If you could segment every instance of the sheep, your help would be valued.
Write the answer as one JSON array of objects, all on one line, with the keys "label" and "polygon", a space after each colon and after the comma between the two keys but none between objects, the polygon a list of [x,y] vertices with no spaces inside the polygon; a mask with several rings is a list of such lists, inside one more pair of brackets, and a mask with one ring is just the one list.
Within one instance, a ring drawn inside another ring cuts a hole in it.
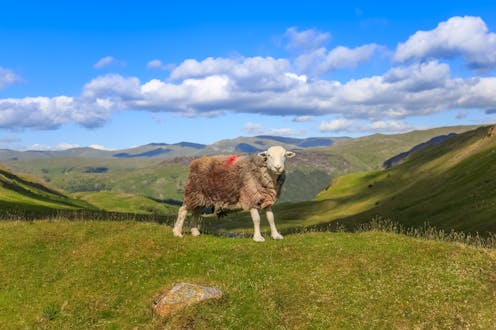
[{"label": "sheep", "polygon": [[188,211],[192,213],[191,235],[196,236],[201,235],[198,226],[198,218],[204,208],[212,208],[219,217],[230,211],[239,210],[249,210],[254,226],[253,240],[257,242],[265,241],[260,231],[260,218],[259,209],[264,209],[271,231],[271,238],[279,240],[284,238],[277,230],[274,221],[274,215],[271,207],[279,198],[285,178],[285,159],[295,157],[295,152],[287,151],[282,146],[274,146],[255,155],[205,156],[191,162],[188,180],[185,186],[184,201],[179,210],[177,219],[173,229],[173,236],[182,237],[182,227]]}]

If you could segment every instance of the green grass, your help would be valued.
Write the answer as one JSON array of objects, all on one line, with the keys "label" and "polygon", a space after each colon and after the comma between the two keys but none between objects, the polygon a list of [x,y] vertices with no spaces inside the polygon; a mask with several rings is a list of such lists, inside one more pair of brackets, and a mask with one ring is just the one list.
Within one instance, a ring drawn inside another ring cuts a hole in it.
[{"label": "green grass", "polygon": [[[496,280],[494,276],[496,257],[493,250],[479,249],[452,243],[419,240],[398,235],[376,232],[355,234],[345,233],[316,233],[288,236],[282,241],[269,240],[263,244],[257,244],[248,239],[226,239],[208,236],[173,239],[170,228],[151,223],[117,222],[96,222],[36,221],[31,223],[19,222],[0,222],[0,323],[15,328],[167,328],[232,329],[335,328],[383,329],[388,328],[491,328],[496,322]],[[219,287],[226,294],[221,300],[193,306],[164,320],[153,318],[151,311],[152,301],[160,291],[181,280]]]},{"label": "green grass", "polygon": [[100,192],[95,192],[77,193],[73,195],[78,198],[82,199],[103,210],[114,212],[120,212],[142,214],[173,215],[177,214],[178,207],[168,205],[164,203],[160,203],[146,197],[138,195],[121,193],[117,193],[106,191],[102,191]]}]

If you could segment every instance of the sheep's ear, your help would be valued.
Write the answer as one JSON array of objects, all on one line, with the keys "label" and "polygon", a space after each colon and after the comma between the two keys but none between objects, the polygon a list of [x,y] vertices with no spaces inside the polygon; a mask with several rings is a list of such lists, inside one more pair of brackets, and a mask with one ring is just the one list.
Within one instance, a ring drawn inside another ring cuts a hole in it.
[{"label": "sheep's ear", "polygon": [[268,156],[268,155],[267,151],[263,151],[264,152],[257,153],[259,154],[257,155],[265,160],[267,160]]},{"label": "sheep's ear", "polygon": [[294,152],[290,151],[286,151],[286,156],[287,158],[291,158],[295,156],[296,154]]}]

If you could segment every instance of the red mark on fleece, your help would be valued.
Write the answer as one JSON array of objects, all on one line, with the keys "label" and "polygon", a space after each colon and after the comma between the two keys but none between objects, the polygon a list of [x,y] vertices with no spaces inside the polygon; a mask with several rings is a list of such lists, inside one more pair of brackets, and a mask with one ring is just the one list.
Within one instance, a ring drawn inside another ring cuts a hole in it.
[{"label": "red mark on fleece", "polygon": [[238,155],[232,155],[227,158],[226,163],[229,165],[233,165],[237,160],[240,156]]}]

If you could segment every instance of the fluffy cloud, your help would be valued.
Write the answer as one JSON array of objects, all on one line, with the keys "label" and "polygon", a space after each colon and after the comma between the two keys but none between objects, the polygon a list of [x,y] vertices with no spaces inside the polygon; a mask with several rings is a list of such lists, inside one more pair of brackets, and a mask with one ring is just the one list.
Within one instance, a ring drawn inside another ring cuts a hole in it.
[{"label": "fluffy cloud", "polygon": [[339,119],[334,119],[330,121],[323,121],[320,125],[320,131],[323,132],[338,132],[349,131],[352,126],[356,123],[354,122],[356,121],[342,118],[337,118]]},{"label": "fluffy cloud", "polygon": [[318,31],[314,29],[310,29],[299,31],[297,27],[291,27],[286,30],[285,36],[288,40],[286,48],[296,50],[311,50],[319,48],[330,38],[330,33],[323,33]]},{"label": "fluffy cloud", "polygon": [[[138,78],[113,74],[98,76],[84,85],[81,95],[73,96],[10,98],[0,99],[0,128],[20,128],[53,129],[65,124],[74,123],[87,127],[96,127],[102,125],[111,117],[112,113],[123,109],[169,113],[188,117],[205,116],[218,116],[227,112],[242,113],[254,113],[278,116],[292,116],[294,122],[303,122],[315,116],[332,115],[337,119],[321,123],[321,131],[401,131],[407,128],[402,120],[408,117],[426,115],[452,109],[463,111],[478,109],[490,111],[496,108],[496,76],[452,77],[449,65],[438,60],[406,61],[418,58],[412,47],[420,40],[419,34],[423,33],[427,44],[432,45],[432,33],[450,36],[443,39],[447,45],[443,50],[434,52],[435,46],[423,47],[418,56],[447,56],[450,49],[464,55],[470,63],[483,63],[475,55],[476,46],[454,46],[448,42],[453,37],[443,24],[455,29],[457,23],[480,26],[473,31],[477,40],[486,44],[486,50],[492,50],[494,35],[480,28],[481,19],[473,18],[460,18],[456,17],[440,24],[434,31],[418,32],[411,36],[409,40],[399,46],[395,55],[397,60],[402,60],[382,74],[342,82],[301,74],[302,71],[328,72],[342,67],[360,65],[381,48],[373,43],[354,48],[337,47],[329,51],[321,46],[329,37],[314,31],[288,30],[294,47],[306,50],[294,59],[267,57],[206,58],[202,60],[186,59],[170,72],[168,79],[153,79],[143,82]],[[270,130],[253,123],[245,127],[245,131],[251,134],[279,134],[296,135],[302,132],[284,129]],[[307,64],[302,58],[305,54],[309,56]],[[496,52],[488,52],[487,57],[493,56]]]},{"label": "fluffy cloud", "polygon": [[381,47],[373,43],[351,48],[343,46],[337,46],[329,51],[323,44],[330,38],[330,34],[326,33],[322,33],[313,29],[299,31],[295,26],[287,30],[285,34],[288,40],[286,48],[293,51],[296,56],[294,60],[294,64],[299,71],[313,76],[317,76],[340,69],[345,68],[355,67],[370,60],[374,53]]},{"label": "fluffy cloud", "polygon": [[291,128],[276,128],[268,129],[264,128],[261,124],[249,122],[244,125],[243,130],[247,133],[251,135],[262,135],[285,136],[301,136],[305,134],[305,131],[302,129],[298,130]]},{"label": "fluffy cloud", "polygon": [[48,130],[55,129],[63,125],[74,122],[86,127],[91,128],[100,126],[108,120],[110,113],[106,107],[106,100],[94,100],[90,103],[70,97],[64,96],[52,97],[54,98],[42,97],[29,97],[18,99],[0,99],[0,128],[18,129],[27,128],[31,128],[43,130]]},{"label": "fluffy cloud", "polygon": [[[394,67],[382,75],[353,80],[343,83],[336,81],[312,79],[279,69],[273,72],[274,66],[262,67],[252,71],[245,70],[248,63],[262,59],[243,59],[234,65],[228,61],[232,71],[227,73],[223,67],[205,72],[201,65],[195,70],[197,78],[188,78],[176,81],[164,81],[155,79],[142,83],[137,77],[124,77],[116,74],[97,77],[84,86],[82,95],[76,98],[63,96],[51,98],[0,99],[0,127],[28,127],[42,129],[50,129],[72,122],[88,127],[96,127],[103,124],[114,112],[122,109],[141,110],[156,112],[173,112],[183,116],[216,116],[226,112],[255,113],[271,115],[312,116],[341,114],[350,119],[366,119],[375,122],[383,120],[398,120],[411,116],[426,115],[449,109],[493,109],[496,102],[496,77],[451,78],[448,65],[436,61]],[[268,59],[269,63],[279,63],[273,59]],[[336,123],[327,123],[331,129]],[[382,127],[386,130],[392,126]]]},{"label": "fluffy cloud", "polygon": [[88,147],[91,148],[99,150],[111,150],[101,145],[95,144],[93,144]]},{"label": "fluffy cloud", "polygon": [[295,122],[301,123],[302,122],[307,122],[312,120],[312,116],[304,115],[300,115],[302,116],[298,116],[294,117],[292,121]]},{"label": "fluffy cloud", "polygon": [[0,66],[0,89],[1,89],[8,85],[16,83],[21,81],[21,78],[17,75],[11,70]]},{"label": "fluffy cloud", "polygon": [[161,60],[155,59],[156,60],[152,60],[147,63],[147,67],[150,69],[155,69],[169,71],[173,70],[176,67],[172,64],[163,64]]},{"label": "fluffy cloud", "polygon": [[330,51],[324,48],[320,48],[307,53],[302,54],[295,59],[295,64],[300,71],[316,75],[320,75],[340,69],[345,68],[355,67],[370,60],[373,55],[380,47],[375,44],[367,44],[354,48],[350,48],[342,46],[338,46]]},{"label": "fluffy cloud", "polygon": [[467,62],[468,66],[474,69],[490,69],[496,67],[496,34],[488,31],[488,28],[484,21],[479,17],[466,16],[462,17],[456,16],[438,24],[435,29],[427,31],[418,31],[405,42],[399,44],[394,55],[395,60],[401,62],[412,60],[435,58],[451,58],[456,56],[460,56]]},{"label": "fluffy cloud", "polygon": [[330,121],[323,121],[320,126],[320,132],[337,133],[343,133],[384,132],[395,133],[404,132],[412,129],[412,127],[408,125],[401,121],[392,120],[384,121],[377,121],[369,122],[361,120],[353,120],[342,118],[338,118]]},{"label": "fluffy cloud", "polygon": [[115,64],[121,66],[125,66],[125,62],[117,59],[111,56],[106,56],[97,61],[93,66],[93,68],[97,69],[101,69],[110,65]]}]

